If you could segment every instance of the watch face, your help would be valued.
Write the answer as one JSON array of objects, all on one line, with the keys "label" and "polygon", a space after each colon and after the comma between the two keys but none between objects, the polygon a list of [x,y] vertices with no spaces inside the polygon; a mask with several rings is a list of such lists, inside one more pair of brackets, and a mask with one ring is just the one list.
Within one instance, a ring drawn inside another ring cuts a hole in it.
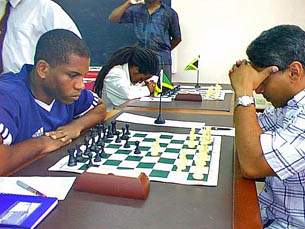
[{"label": "watch face", "polygon": [[248,106],[254,103],[254,98],[250,96],[240,96],[242,97],[237,98],[237,105]]}]

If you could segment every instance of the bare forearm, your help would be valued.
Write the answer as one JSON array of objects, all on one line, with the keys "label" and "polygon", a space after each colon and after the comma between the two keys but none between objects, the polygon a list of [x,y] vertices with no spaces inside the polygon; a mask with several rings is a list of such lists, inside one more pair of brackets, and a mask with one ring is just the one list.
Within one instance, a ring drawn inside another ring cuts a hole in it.
[{"label": "bare forearm", "polygon": [[9,146],[7,145],[0,144],[0,175],[6,174],[11,171],[15,169],[19,166],[32,159],[36,156],[41,153],[47,153],[48,150],[53,150],[49,148],[48,148],[45,140],[51,140],[46,137],[40,137],[36,138],[32,138],[28,140]]},{"label": "bare forearm", "polygon": [[260,136],[263,132],[258,123],[255,107],[253,104],[249,107],[238,106],[235,111],[234,115],[235,131],[235,137],[236,149],[243,174],[245,177],[252,178],[256,178],[263,177],[269,175],[273,175],[273,172],[266,162],[263,154],[260,142]]},{"label": "bare forearm", "polygon": [[129,0],[127,1],[123,4],[112,11],[108,18],[109,21],[112,22],[120,22],[120,20],[125,11],[132,5]]}]

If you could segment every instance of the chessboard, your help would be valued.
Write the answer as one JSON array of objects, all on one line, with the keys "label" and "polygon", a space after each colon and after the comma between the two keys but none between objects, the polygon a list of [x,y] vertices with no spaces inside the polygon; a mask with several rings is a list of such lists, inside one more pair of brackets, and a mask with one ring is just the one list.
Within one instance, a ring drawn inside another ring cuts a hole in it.
[{"label": "chessboard", "polygon": [[[58,161],[56,164],[49,168],[50,171],[64,171],[82,173],[90,167],[100,168],[103,172],[108,171],[111,173],[118,170],[125,171],[128,177],[128,171],[144,172],[148,176],[151,181],[156,181],[189,185],[201,185],[216,186],[218,177],[221,141],[221,136],[210,136],[209,142],[206,146],[205,158],[200,168],[202,175],[195,176],[198,172],[198,161],[202,138],[201,134],[195,134],[194,129],[191,130],[189,135],[163,132],[130,131],[127,123],[126,128],[122,128],[122,131],[115,130],[115,127],[108,126],[108,132],[106,128],[100,127],[93,129],[89,135],[85,136],[84,144],[79,144],[73,149],[68,149],[69,154]],[[184,165],[180,167],[183,157]]]}]

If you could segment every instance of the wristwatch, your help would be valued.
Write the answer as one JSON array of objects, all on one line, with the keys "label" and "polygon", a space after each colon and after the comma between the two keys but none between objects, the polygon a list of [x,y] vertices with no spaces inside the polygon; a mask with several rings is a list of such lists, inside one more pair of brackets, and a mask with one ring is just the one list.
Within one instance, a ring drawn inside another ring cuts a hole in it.
[{"label": "wristwatch", "polygon": [[249,107],[250,105],[255,103],[254,101],[254,97],[245,95],[241,96],[237,98],[236,97],[235,104],[235,108],[240,105],[245,107]]}]

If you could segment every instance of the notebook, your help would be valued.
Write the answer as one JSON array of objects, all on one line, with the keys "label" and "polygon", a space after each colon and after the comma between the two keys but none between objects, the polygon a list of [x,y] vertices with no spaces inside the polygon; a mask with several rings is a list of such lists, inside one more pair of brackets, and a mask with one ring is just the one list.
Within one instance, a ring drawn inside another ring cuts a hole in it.
[{"label": "notebook", "polygon": [[19,195],[13,194],[6,194],[0,193],[0,226],[22,228],[34,228],[58,205],[58,199],[56,198],[36,196]]}]

